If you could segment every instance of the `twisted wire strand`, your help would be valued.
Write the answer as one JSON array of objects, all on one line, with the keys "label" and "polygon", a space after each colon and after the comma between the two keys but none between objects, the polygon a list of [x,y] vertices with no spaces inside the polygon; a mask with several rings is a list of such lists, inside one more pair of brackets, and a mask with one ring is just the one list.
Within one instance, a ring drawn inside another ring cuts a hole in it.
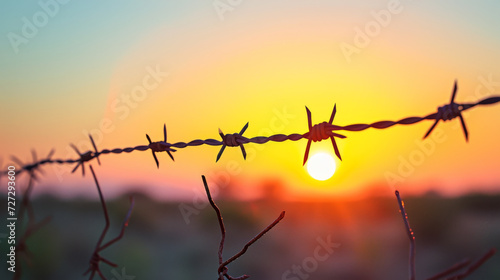
[{"label": "twisted wire strand", "polygon": [[[365,130],[369,128],[381,129],[385,129],[391,127],[395,125],[409,125],[417,123],[426,120],[436,120],[438,113],[433,113],[423,117],[410,117],[404,118],[398,121],[380,121],[370,124],[355,124],[344,126],[334,126],[333,130],[354,131],[360,131]],[[480,101],[476,103],[463,104],[459,104],[459,106],[462,106],[461,112],[468,110],[478,105],[489,105],[494,104],[500,102],[500,96],[493,96]]]},{"label": "twisted wire strand", "polygon": [[[166,138],[166,126],[164,130],[165,137],[164,141],[152,142],[148,145],[141,145],[133,147],[119,148],[98,150],[95,145],[91,136],[89,136],[96,151],[88,151],[82,154],[79,153],[80,157],[76,159],[53,159],[49,158],[34,162],[30,164],[21,165],[18,173],[25,171],[31,171],[45,164],[78,164],[73,171],[82,165],[82,172],[85,163],[101,155],[112,154],[131,153],[135,151],[142,151],[153,150],[153,156],[155,152],[168,152],[171,157],[170,152],[175,152],[174,148],[181,149],[189,147],[205,145],[212,146],[223,146],[220,150],[217,161],[226,146],[234,147],[238,146],[241,147],[244,157],[246,157],[243,145],[250,143],[259,144],[263,144],[270,142],[298,141],[302,139],[307,139],[314,142],[324,140],[330,137],[336,150],[337,156],[341,159],[335,143],[334,137],[345,138],[345,136],[333,132],[338,131],[359,132],[370,128],[379,129],[386,129],[396,125],[410,125],[418,123],[425,120],[434,120],[435,124],[431,128],[426,136],[430,133],[439,120],[446,121],[459,116],[462,120],[462,124],[467,137],[467,132],[460,112],[468,110],[477,106],[492,105],[500,102],[500,96],[492,96],[479,101],[475,103],[470,103],[458,104],[453,102],[456,90],[456,84],[451,103],[444,106],[439,107],[437,112],[421,117],[408,117],[395,121],[384,120],[368,124],[352,124],[343,126],[339,125],[335,125],[331,123],[337,107],[335,107],[329,123],[325,122],[310,126],[309,131],[301,134],[295,133],[287,135],[283,134],[277,134],[269,136],[258,136],[249,138],[241,136],[248,125],[248,122],[240,133],[230,134],[225,135],[219,130],[222,140],[210,139],[197,139],[186,142],[167,143]],[[310,122],[310,113],[306,106],[308,116]],[[308,150],[307,149],[304,164],[306,163]],[[0,173],[1,174],[7,174],[7,170]]]}]

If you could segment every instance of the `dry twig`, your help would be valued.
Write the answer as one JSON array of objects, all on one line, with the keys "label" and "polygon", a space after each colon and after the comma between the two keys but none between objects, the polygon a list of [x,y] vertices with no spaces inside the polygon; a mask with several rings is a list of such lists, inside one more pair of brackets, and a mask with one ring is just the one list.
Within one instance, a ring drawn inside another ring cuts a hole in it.
[{"label": "dry twig", "polygon": [[125,229],[128,225],[132,210],[134,205],[134,201],[133,197],[130,198],[131,204],[123,222],[120,233],[118,236],[104,244],[105,245],[101,245],[110,226],[109,217],[105,201],[101,191],[101,189],[96,176],[92,167],[90,164],[90,168],[95,182],[97,187],[106,222],[105,226],[97,243],[95,249],[89,262],[90,264],[88,270],[82,275],[87,275],[90,271],[90,278],[88,279],[93,279],[96,272],[100,277],[104,280],[106,279],[102,273],[100,269],[99,265],[101,261],[113,267],[117,267],[118,265],[100,256],[100,252],[121,239],[124,235]]},{"label": "dry twig", "polygon": [[[33,256],[27,244],[28,239],[34,234],[41,228],[50,222],[51,217],[46,217],[41,221],[37,223],[35,216],[35,212],[31,203],[31,195],[35,179],[36,179],[34,174],[36,167],[33,167],[29,172],[29,180],[28,185],[25,191],[22,196],[21,204],[19,209],[17,222],[21,225],[23,220],[24,220],[25,212],[27,212],[27,223],[23,233],[18,239],[16,249],[15,251],[17,256],[21,259],[25,261],[29,265],[31,265],[31,259]],[[16,270],[13,279],[16,280],[22,279],[21,278],[23,270],[21,265],[19,265]]]},{"label": "dry twig", "polygon": [[441,272],[427,279],[428,280],[437,280],[441,279],[446,276],[447,276],[468,266],[471,262],[469,259],[462,261]]},{"label": "dry twig", "polygon": [[208,185],[205,176],[202,175],[202,178],[206,193],[210,204],[216,213],[220,228],[221,232],[221,239],[218,252],[219,265],[218,270],[218,280],[224,280],[224,276],[228,280],[242,280],[247,279],[251,276],[245,275],[236,278],[229,275],[227,265],[228,265],[243,255],[247,250],[250,246],[258,240],[275,226],[283,219],[285,215],[285,211],[281,212],[280,216],[262,231],[244,245],[243,249],[227,260],[223,262],[223,252],[226,234],[223,218],[220,211],[218,207],[212,199]]},{"label": "dry twig", "polygon": [[404,207],[404,203],[401,199],[399,192],[396,189],[395,194],[397,198],[400,211],[404,221],[407,234],[410,241],[409,267],[409,279],[412,280],[416,280],[415,259],[416,252],[415,243],[415,239],[414,234],[410,226],[407,214]]},{"label": "dry twig", "polygon": [[[490,258],[496,253],[496,249],[492,248],[484,255],[477,261],[470,265],[471,261],[467,260],[460,262],[441,272],[427,279],[428,280],[438,280],[450,275],[468,266],[467,270],[459,274],[446,278],[446,280],[456,280],[463,279],[470,275],[482,265]],[[397,198],[401,214],[402,214],[406,229],[410,242],[409,272],[411,280],[416,280],[415,259],[416,254],[415,249],[415,238],[412,230],[410,226],[407,214],[404,207],[404,203],[401,199],[399,192],[396,189],[395,194]]]}]

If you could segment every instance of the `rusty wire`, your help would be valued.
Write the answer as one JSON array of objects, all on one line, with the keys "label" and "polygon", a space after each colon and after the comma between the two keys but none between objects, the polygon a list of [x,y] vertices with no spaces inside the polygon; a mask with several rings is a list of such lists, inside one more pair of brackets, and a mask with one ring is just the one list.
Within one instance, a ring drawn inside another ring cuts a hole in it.
[{"label": "rusty wire", "polygon": [[[23,232],[18,239],[16,248],[15,253],[31,267],[33,255],[27,243],[28,239],[37,232],[43,227],[51,221],[51,217],[47,217],[40,221],[36,223],[35,212],[31,200],[31,195],[33,190],[34,182],[36,178],[34,174],[34,170],[30,170],[29,182],[27,187],[23,194],[21,204],[19,209],[17,223],[22,224],[26,214],[27,221]],[[23,266],[19,264],[12,279],[17,280],[21,279],[23,272]],[[36,155],[34,157],[36,160]]]},{"label": "rusty wire", "polygon": [[[218,280],[244,280],[249,278],[251,276],[245,275],[238,277],[233,277],[228,274],[228,270],[227,265],[228,265],[240,257],[245,254],[249,247],[257,241],[279,223],[283,219],[285,215],[285,211],[282,211],[280,215],[274,221],[258,234],[245,244],[243,248],[237,253],[230,258],[223,262],[223,253],[226,235],[225,225],[224,224],[222,215],[219,208],[215,203],[212,198],[205,176],[202,175],[202,179],[209,202],[212,207],[216,213],[221,233],[221,240],[219,245],[218,256],[219,265],[218,270]],[[240,134],[247,128],[245,126]]]},{"label": "rusty wire", "polygon": [[408,216],[405,210],[404,203],[401,198],[398,190],[396,190],[395,193],[400,211],[401,215],[402,215],[405,226],[406,231],[410,242],[409,265],[409,279],[412,280],[416,280],[415,258],[416,252],[415,238],[409,222]]},{"label": "rusty wire", "polygon": [[[470,275],[481,266],[496,253],[496,248],[491,248],[488,252],[483,255],[480,259],[475,262],[471,264],[471,260],[466,260],[462,261],[435,275],[426,280],[437,280],[441,279],[450,280],[458,280],[463,279]],[[409,280],[416,280],[416,268],[415,264],[416,250],[416,246],[414,233],[410,226],[408,216],[405,209],[404,203],[400,196],[398,189],[395,192],[400,212],[402,216],[405,226],[406,232],[408,236],[410,242],[409,265]],[[466,270],[458,274],[452,275],[454,273],[463,269],[467,268]]]},{"label": "rusty wire", "polygon": [[437,112],[432,113],[422,117],[408,117],[395,121],[380,121],[369,124],[354,124],[342,126],[333,124],[333,119],[336,113],[336,104],[329,120],[327,121],[312,125],[310,110],[306,107],[308,122],[308,131],[304,133],[295,133],[287,135],[283,134],[277,134],[270,136],[260,136],[249,138],[242,136],[248,126],[248,122],[239,133],[229,134],[224,134],[219,128],[219,134],[222,140],[210,139],[197,139],[186,142],[181,142],[171,143],[167,142],[167,134],[166,125],[163,126],[164,137],[163,141],[152,142],[148,134],[146,134],[148,145],[141,145],[133,147],[98,150],[91,135],[89,135],[94,151],[88,151],[82,154],[74,145],[70,145],[80,157],[76,159],[51,159],[52,152],[46,159],[25,165],[17,160],[14,161],[20,165],[20,172],[34,170],[41,165],[50,163],[53,164],[76,164],[72,172],[73,172],[81,166],[83,176],[85,173],[85,168],[84,164],[96,158],[100,164],[99,155],[111,154],[130,153],[134,151],[144,151],[151,150],[157,167],[159,167],[159,162],[156,156],[157,152],[167,152],[171,159],[174,160],[172,153],[179,149],[195,146],[205,145],[214,146],[222,146],[215,160],[219,160],[226,147],[240,147],[244,159],[246,159],[246,152],[243,145],[250,143],[263,144],[270,142],[297,141],[303,139],[308,139],[303,164],[307,162],[311,142],[317,142],[330,138],[336,155],[341,161],[342,159],[335,140],[335,137],[343,139],[347,137],[336,132],[336,131],[359,132],[370,128],[379,129],[386,129],[396,125],[410,125],[418,123],[425,120],[434,120],[434,124],[430,128],[424,136],[425,139],[433,130],[440,121],[448,121],[458,117],[460,119],[466,140],[468,141],[469,135],[462,113],[474,107],[494,104],[500,102],[500,96],[492,96],[479,101],[475,103],[455,103],[455,97],[458,89],[456,80],[453,89],[450,103],[438,108]]},{"label": "rusty wire", "polygon": [[96,272],[102,280],[107,280],[100,269],[100,263],[103,262],[113,267],[117,267],[118,265],[108,260],[100,255],[100,252],[121,239],[124,235],[125,229],[128,225],[134,204],[134,200],[132,196],[130,199],[130,206],[128,211],[122,224],[121,230],[119,235],[113,239],[104,244],[102,244],[110,226],[109,215],[107,209],[106,203],[104,198],[98,181],[94,171],[91,164],[90,166],[91,172],[93,176],[99,195],[105,219],[105,226],[102,232],[90,259],[89,263],[89,267],[85,273],[83,274],[84,276],[90,273],[89,280],[92,280]]}]

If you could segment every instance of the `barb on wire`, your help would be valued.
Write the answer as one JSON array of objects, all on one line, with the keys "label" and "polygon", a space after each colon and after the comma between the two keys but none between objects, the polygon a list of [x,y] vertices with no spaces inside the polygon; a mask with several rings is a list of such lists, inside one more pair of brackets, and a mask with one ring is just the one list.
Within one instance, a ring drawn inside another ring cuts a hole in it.
[{"label": "barb on wire", "polygon": [[85,176],[85,162],[87,162],[93,159],[93,158],[97,158],[98,163],[100,166],[100,162],[98,157],[99,153],[96,146],[94,141],[91,135],[90,134],[88,135],[95,150],[95,152],[89,151],[86,152],[82,154],[74,144],[70,144],[70,145],[80,157],[78,160],[76,160],[77,163],[72,172],[73,173],[77,170],[79,166],[81,166],[82,172],[82,176]]},{"label": "barb on wire", "polygon": [[41,176],[45,173],[39,167],[43,164],[47,162],[50,162],[53,155],[55,151],[56,150],[52,149],[44,160],[38,161],[38,158],[35,150],[32,149],[31,152],[33,160],[34,161],[30,164],[24,164],[20,159],[15,156],[11,156],[11,160],[13,161],[20,166],[20,171],[17,173],[19,173],[24,170],[28,172],[30,177],[32,177],[36,182],[38,179],[37,171]]},{"label": "barb on wire", "polygon": [[[305,133],[295,133],[287,135],[279,134],[268,136],[260,136],[249,138],[242,136],[248,126],[248,122],[239,133],[229,134],[224,134],[220,129],[219,131],[222,141],[214,139],[197,139],[187,142],[167,143],[166,126],[164,124],[164,141],[152,142],[148,134],[146,136],[150,144],[126,148],[117,148],[110,150],[106,149],[98,151],[94,141],[90,135],[89,136],[95,151],[88,151],[82,154],[78,150],[75,145],[71,145],[79,155],[79,159],[71,159],[45,160],[20,167],[24,170],[28,170],[34,168],[39,165],[48,163],[69,164],[76,163],[73,173],[80,166],[82,166],[82,174],[85,175],[85,170],[84,163],[96,158],[100,164],[99,155],[112,153],[117,154],[127,152],[151,150],[157,166],[159,168],[159,162],[156,156],[156,152],[167,152],[171,159],[174,160],[172,153],[179,149],[194,146],[206,145],[215,146],[222,146],[217,156],[216,161],[218,161],[227,146],[233,147],[239,146],[242,152],[244,158],[246,158],[246,153],[244,147],[246,143],[263,144],[271,142],[297,141],[303,139],[308,139],[303,164],[307,161],[311,143],[321,141],[330,138],[337,157],[342,160],[335,138],[347,138],[343,135],[336,133],[338,131],[359,132],[370,128],[379,129],[386,129],[396,125],[410,125],[418,123],[425,120],[431,120],[435,122],[423,137],[428,137],[439,121],[447,121],[459,117],[461,121],[466,140],[468,141],[469,134],[462,115],[463,112],[477,106],[492,105],[500,102],[500,96],[494,96],[488,97],[475,103],[467,103],[459,104],[454,101],[458,88],[456,80],[455,82],[450,103],[443,106],[439,107],[437,112],[429,114],[423,117],[408,117],[395,121],[384,120],[368,124],[354,124],[342,126],[332,124],[334,118],[336,113],[336,106],[334,106],[329,122],[323,122],[312,126],[311,113],[306,106],[308,121],[308,131]],[[7,172],[3,170],[3,175]]]},{"label": "barb on wire", "polygon": [[245,158],[246,160],[246,152],[243,145],[243,140],[246,139],[242,136],[248,127],[249,123],[247,122],[240,132],[241,133],[227,134],[225,135],[219,127],[219,134],[221,137],[223,141],[222,142],[222,146],[217,156],[216,161],[217,162],[220,158],[222,154],[226,147],[227,146],[234,147],[239,146],[242,152],[244,160]]},{"label": "barb on wire", "polygon": [[329,138],[331,139],[332,143],[335,153],[340,160],[342,160],[341,156],[339,151],[334,136],[342,139],[346,138],[346,136],[339,134],[333,132],[334,127],[332,123],[336,113],[336,105],[335,103],[332,113],[330,117],[329,122],[324,122],[317,124],[313,126],[312,123],[311,112],[306,106],[306,110],[308,119],[308,124],[309,132],[305,133],[303,137],[308,139],[308,140],[304,157],[303,164],[304,166],[307,161],[310,149],[311,143],[312,141],[316,142],[328,139]]},{"label": "barb on wire", "polygon": [[[462,261],[439,273],[427,279],[428,280],[437,280],[445,278],[447,280],[458,280],[463,279],[470,275],[482,265],[490,258],[496,253],[496,249],[492,248],[484,255],[477,261],[471,264],[471,260],[466,260]],[[398,203],[400,211],[404,221],[407,234],[410,241],[409,271],[409,280],[416,280],[416,274],[415,263],[416,251],[415,238],[412,230],[410,226],[408,216],[405,210],[404,203],[401,198],[399,193],[396,189],[395,193]],[[450,275],[468,266],[467,270],[457,275],[449,276]]]},{"label": "barb on wire", "polygon": [[101,204],[103,209],[105,220],[105,226],[96,245],[95,249],[93,253],[89,262],[89,267],[87,271],[83,274],[84,276],[90,273],[90,278],[88,279],[93,279],[96,272],[102,279],[106,279],[102,273],[99,266],[101,261],[113,267],[117,267],[118,265],[104,258],[100,254],[100,252],[121,239],[124,235],[125,229],[128,225],[129,221],[134,205],[134,200],[132,196],[130,199],[130,206],[128,211],[122,224],[121,230],[119,235],[113,239],[102,245],[102,243],[106,235],[110,225],[109,217],[106,205],[101,189],[94,171],[91,164],[89,166],[92,174],[99,194]]},{"label": "barb on wire", "polygon": [[205,176],[202,175],[202,178],[206,193],[210,204],[216,213],[220,228],[221,232],[221,239],[218,252],[219,265],[218,270],[218,280],[242,280],[247,279],[251,276],[245,275],[236,278],[229,275],[227,265],[228,265],[243,255],[247,251],[250,246],[258,240],[275,226],[283,219],[285,215],[285,211],[281,212],[280,216],[256,236],[246,243],[242,250],[241,250],[226,261],[223,261],[223,251],[225,242],[226,232],[222,216],[220,210],[213,200],[211,196],[210,192]]},{"label": "barb on wire", "polygon": [[[32,263],[31,260],[33,256],[27,244],[27,240],[41,228],[50,222],[51,217],[45,217],[41,222],[36,222],[35,213],[31,201],[31,195],[35,179],[33,173],[30,173],[28,185],[26,189],[23,194],[21,204],[19,209],[17,223],[22,224],[25,216],[25,212],[27,212],[27,220],[26,225],[23,232],[17,241],[17,245],[15,251],[17,256],[31,266]],[[23,270],[20,264],[15,271],[13,279],[17,280],[21,279]]]},{"label": "barb on wire", "polygon": [[464,110],[463,106],[456,103],[454,101],[458,87],[457,86],[457,82],[455,79],[454,87],[452,93],[451,99],[449,104],[439,107],[434,124],[433,124],[425,135],[424,139],[429,136],[440,120],[446,121],[451,120],[459,116],[461,123],[466,141],[468,141],[468,131],[463,117],[460,111]]},{"label": "barb on wire", "polygon": [[146,134],[146,136],[149,142],[149,147],[152,151],[152,154],[156,163],[158,169],[159,167],[159,162],[157,158],[155,153],[157,152],[161,152],[166,151],[172,160],[173,161],[175,161],[171,152],[175,152],[176,150],[175,149],[171,149],[171,145],[167,141],[167,137],[166,124],[164,124],[163,132],[164,136],[164,141],[152,142],[148,134]]},{"label": "barb on wire", "polygon": [[90,134],[88,135],[91,141],[92,147],[93,145],[94,151],[95,151],[94,156],[96,159],[99,165],[101,165],[101,163],[99,157],[99,153],[96,145],[94,140]]}]

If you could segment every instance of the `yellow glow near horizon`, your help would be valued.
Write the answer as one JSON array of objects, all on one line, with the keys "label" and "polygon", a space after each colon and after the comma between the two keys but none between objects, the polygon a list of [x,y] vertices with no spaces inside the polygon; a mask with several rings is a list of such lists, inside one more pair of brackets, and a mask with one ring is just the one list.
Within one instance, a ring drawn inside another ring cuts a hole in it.
[{"label": "yellow glow near horizon", "polygon": [[334,174],[336,170],[336,164],[334,158],[330,154],[321,152],[316,154],[315,154],[308,159],[307,166],[307,171],[311,177],[315,179],[320,181],[324,181],[330,179]]}]

